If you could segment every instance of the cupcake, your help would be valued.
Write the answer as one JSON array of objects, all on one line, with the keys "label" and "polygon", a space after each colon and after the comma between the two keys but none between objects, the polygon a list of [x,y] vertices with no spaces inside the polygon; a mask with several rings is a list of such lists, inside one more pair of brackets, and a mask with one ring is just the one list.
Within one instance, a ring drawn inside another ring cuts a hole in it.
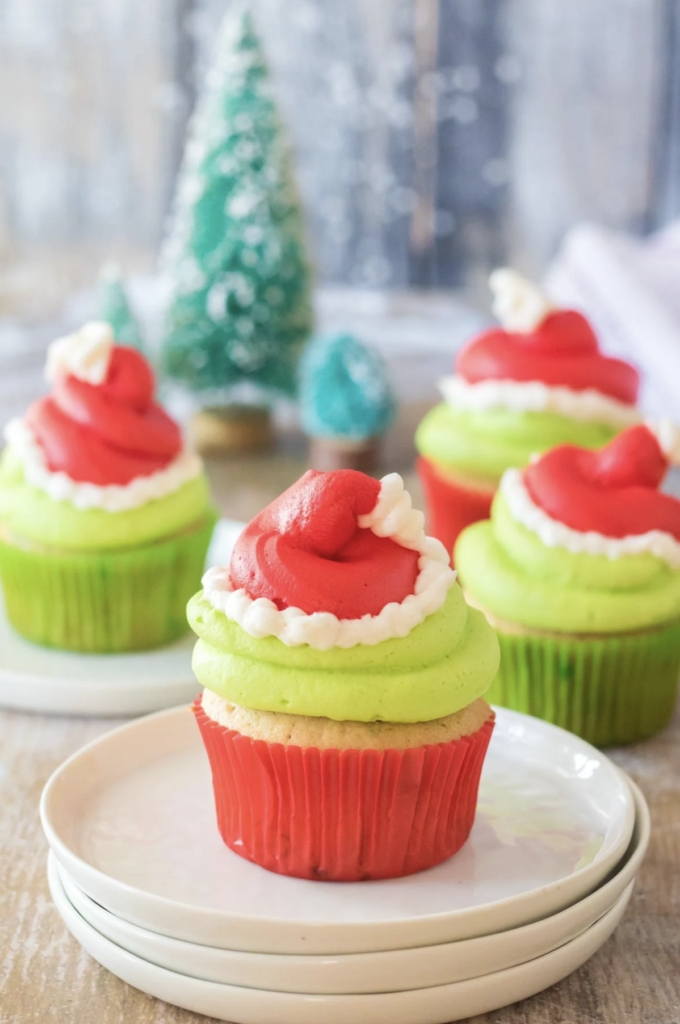
[{"label": "cupcake", "polygon": [[199,637],[192,664],[205,691],[193,706],[211,765],[219,830],[229,849],[271,871],[309,879],[358,880],[401,876],[428,868],[453,855],[466,841],[474,820],[480,772],[493,727],[493,713],[482,697],[498,669],[498,648],[494,634],[480,613],[468,608],[442,545],[423,533],[423,514],[414,510],[400,477],[394,473],[379,482],[353,469],[324,472],[310,471],[255,518],[238,539],[229,568],[208,570],[203,589],[189,604],[189,621]]},{"label": "cupcake", "polygon": [[83,652],[118,652],[146,649],[169,643],[186,632],[185,606],[200,580],[215,518],[200,460],[184,448],[179,428],[153,399],[154,379],[147,361],[134,349],[116,345],[109,325],[93,321],[74,334],[55,341],[48,350],[47,373],[53,392],[31,406],[23,418],[11,421],[6,430],[7,446],[0,462],[0,570],[8,619],[18,633],[37,644]]},{"label": "cupcake", "polygon": [[553,309],[544,295],[514,271],[506,269],[491,274],[490,285],[495,296],[494,311],[503,326],[486,331],[469,342],[457,355],[454,374],[440,383],[444,401],[428,413],[418,428],[415,440],[419,454],[418,469],[426,496],[429,532],[442,541],[450,553],[461,529],[487,516],[502,473],[508,468],[526,466],[531,455],[567,442],[596,450],[627,427],[641,420],[635,408],[639,381],[637,370],[625,362],[601,355],[593,329],[578,311]]},{"label": "cupcake", "polygon": [[598,452],[567,445],[555,448],[523,470],[506,470],[492,505],[491,519],[469,526],[458,539],[455,552],[459,578],[469,600],[485,612],[501,643],[501,669],[489,692],[491,701],[547,720],[576,733],[597,746],[627,743],[653,735],[667,724],[674,709],[680,665],[680,501],[658,490],[672,457],[680,449],[668,424],[656,434],[641,424],[628,429]]}]

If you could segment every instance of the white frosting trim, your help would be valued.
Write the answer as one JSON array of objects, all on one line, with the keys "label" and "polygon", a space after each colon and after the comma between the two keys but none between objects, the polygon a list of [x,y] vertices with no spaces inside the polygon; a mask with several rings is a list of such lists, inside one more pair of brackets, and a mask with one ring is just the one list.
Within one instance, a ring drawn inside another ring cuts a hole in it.
[{"label": "white frosting trim", "polygon": [[550,386],[538,381],[521,382],[510,380],[486,380],[471,384],[459,375],[441,379],[438,386],[446,402],[454,408],[478,411],[501,407],[520,412],[553,412],[576,420],[599,422],[622,428],[642,422],[640,415],[635,407],[606,395],[592,388],[578,391],[562,386]]},{"label": "white frosting trim", "polygon": [[382,479],[378,502],[371,513],[358,517],[358,526],[372,530],[379,537],[389,537],[402,546],[420,552],[419,571],[413,592],[400,603],[390,602],[376,616],[366,615],[359,619],[339,619],[331,613],[307,614],[295,607],[279,610],[273,602],[263,598],[252,599],[244,589],[233,590],[228,567],[209,569],[203,577],[204,595],[212,606],[255,638],[276,637],[289,647],[307,645],[320,651],[335,647],[350,648],[360,644],[371,646],[393,638],[404,637],[427,617],[442,606],[457,574],[450,568],[448,553],[441,542],[424,534],[424,514],[411,508],[411,499],[399,474],[390,474]]},{"label": "white frosting trim", "polygon": [[48,346],[45,374],[48,381],[53,382],[59,376],[73,376],[92,385],[101,385],[106,378],[114,345],[114,337],[112,329],[108,323],[100,321],[91,321],[72,334],[57,339]]},{"label": "white frosting trim", "polygon": [[72,480],[66,473],[51,471],[47,466],[43,452],[34,434],[24,421],[18,418],[10,421],[5,428],[5,438],[22,462],[27,482],[43,491],[54,501],[66,501],[79,509],[100,509],[113,513],[127,511],[169,495],[202,472],[202,461],[192,452],[185,450],[165,468],[150,475],[136,478],[126,485],[111,485],[103,486]]},{"label": "white frosting trim", "polygon": [[583,532],[575,530],[554,519],[534,503],[524,483],[521,470],[508,469],[501,478],[500,489],[505,498],[512,518],[537,535],[544,545],[551,548],[563,548],[573,553],[584,553],[590,555],[603,555],[612,560],[628,555],[648,553],[667,562],[672,569],[680,569],[680,542],[670,534],[657,530],[621,538],[612,538],[593,531]]},{"label": "white frosting trim", "polygon": [[528,333],[534,330],[554,308],[546,294],[537,286],[518,272],[510,268],[500,268],[491,273],[488,283],[493,294],[492,311],[505,329],[512,332]]}]

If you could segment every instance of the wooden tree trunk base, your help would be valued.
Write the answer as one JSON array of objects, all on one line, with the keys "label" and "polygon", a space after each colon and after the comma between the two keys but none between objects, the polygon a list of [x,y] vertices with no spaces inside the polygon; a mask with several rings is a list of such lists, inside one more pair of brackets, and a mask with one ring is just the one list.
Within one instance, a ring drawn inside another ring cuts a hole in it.
[{"label": "wooden tree trunk base", "polygon": [[202,410],[193,417],[189,430],[190,436],[195,449],[204,454],[235,454],[263,450],[270,447],[273,438],[270,412],[267,408],[243,407],[228,407]]},{"label": "wooden tree trunk base", "polygon": [[339,439],[312,437],[309,440],[309,448],[308,461],[310,468],[325,471],[341,469],[354,469],[366,472],[373,472],[378,466],[379,438],[371,438],[361,441],[346,441]]}]

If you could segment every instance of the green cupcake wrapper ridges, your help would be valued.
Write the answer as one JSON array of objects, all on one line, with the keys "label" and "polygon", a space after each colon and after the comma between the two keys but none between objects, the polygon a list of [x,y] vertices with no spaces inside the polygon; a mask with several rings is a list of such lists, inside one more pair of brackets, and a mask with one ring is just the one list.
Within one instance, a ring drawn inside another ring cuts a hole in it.
[{"label": "green cupcake wrapper ridges", "polygon": [[216,517],[210,509],[195,527],[167,539],[133,548],[96,554],[33,550],[0,542],[0,569],[7,617],[15,630],[25,638],[39,645],[87,653],[115,653],[156,648],[172,642],[187,633],[186,604],[199,586]]},{"label": "green cupcake wrapper ridges", "polygon": [[680,623],[673,623],[645,633],[592,638],[569,636],[513,635],[496,629],[502,654],[499,674],[485,695],[487,701],[541,718],[576,734],[597,747],[631,743],[647,738],[663,729],[672,717],[676,700],[680,670]]}]

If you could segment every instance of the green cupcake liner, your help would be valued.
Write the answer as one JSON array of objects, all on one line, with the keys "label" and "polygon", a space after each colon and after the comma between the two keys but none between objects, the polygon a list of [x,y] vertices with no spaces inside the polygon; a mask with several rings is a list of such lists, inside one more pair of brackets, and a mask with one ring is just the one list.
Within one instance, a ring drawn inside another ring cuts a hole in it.
[{"label": "green cupcake liner", "polygon": [[38,551],[0,541],[0,576],[3,586],[7,617],[16,631],[28,640],[44,646],[89,653],[116,653],[154,648],[170,643],[188,631],[186,604],[199,587],[208,547],[216,519],[211,509],[195,527],[165,540],[133,548],[101,553]]},{"label": "green cupcake liner", "polygon": [[498,675],[484,698],[490,702],[538,717],[569,730],[598,747],[630,743],[647,738],[664,728],[672,716],[676,700],[680,670],[680,626],[680,622],[642,633],[592,638],[578,636],[513,635],[496,629],[501,649],[501,663]]}]

